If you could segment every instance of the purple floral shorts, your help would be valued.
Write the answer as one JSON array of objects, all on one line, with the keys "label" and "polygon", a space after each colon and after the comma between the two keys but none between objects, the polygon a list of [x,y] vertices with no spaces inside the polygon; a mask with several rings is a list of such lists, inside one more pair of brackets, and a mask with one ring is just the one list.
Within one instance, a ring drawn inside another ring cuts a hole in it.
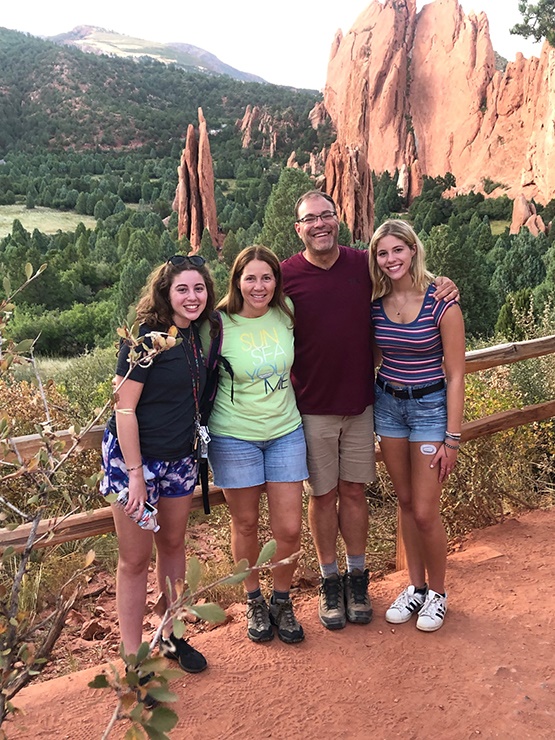
[{"label": "purple floral shorts", "polygon": [[[198,473],[198,464],[192,455],[175,461],[164,461],[142,457],[144,477],[147,491],[147,501],[155,507],[160,497],[175,498],[191,495],[196,485]],[[100,484],[100,493],[105,496],[111,493],[119,493],[129,486],[128,473],[118,441],[106,428],[102,443],[102,460],[104,472],[104,477]]]}]

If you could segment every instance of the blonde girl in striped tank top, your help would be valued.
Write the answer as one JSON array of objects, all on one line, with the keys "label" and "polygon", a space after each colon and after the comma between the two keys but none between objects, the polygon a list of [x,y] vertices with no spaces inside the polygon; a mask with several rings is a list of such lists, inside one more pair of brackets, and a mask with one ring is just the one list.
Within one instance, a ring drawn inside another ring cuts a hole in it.
[{"label": "blonde girl in striped tank top", "polygon": [[425,269],[424,247],[409,224],[400,220],[388,220],[376,230],[369,247],[370,271],[373,287],[372,317],[375,333],[375,354],[378,371],[376,380],[375,427],[385,463],[399,501],[402,531],[407,555],[409,584],[390,606],[385,615],[387,621],[396,624],[407,622],[417,613],[417,629],[430,632],[439,629],[443,624],[447,606],[445,583],[447,540],[440,512],[441,486],[455,467],[460,440],[464,397],[465,340],[463,319],[458,301],[436,302],[433,298],[433,275]]}]

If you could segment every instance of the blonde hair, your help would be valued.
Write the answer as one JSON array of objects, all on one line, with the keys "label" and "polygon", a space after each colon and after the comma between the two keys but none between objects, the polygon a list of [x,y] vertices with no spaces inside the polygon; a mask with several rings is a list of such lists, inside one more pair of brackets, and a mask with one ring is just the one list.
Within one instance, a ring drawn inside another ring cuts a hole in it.
[{"label": "blonde hair", "polygon": [[407,246],[414,249],[412,260],[409,268],[413,284],[417,290],[423,291],[434,281],[435,276],[425,268],[425,251],[421,241],[410,224],[402,220],[390,219],[381,224],[375,232],[370,242],[369,249],[369,266],[373,292],[372,301],[391,293],[392,285],[390,278],[382,272],[377,263],[377,252],[379,241],[383,238],[390,235],[402,240]]}]

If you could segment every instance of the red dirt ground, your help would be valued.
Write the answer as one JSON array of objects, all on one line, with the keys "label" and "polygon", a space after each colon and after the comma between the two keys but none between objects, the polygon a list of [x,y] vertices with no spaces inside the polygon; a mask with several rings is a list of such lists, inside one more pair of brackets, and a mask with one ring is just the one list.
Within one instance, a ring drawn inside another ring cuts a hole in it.
[{"label": "red dirt ground", "polygon": [[[242,617],[216,630],[195,635],[191,640],[206,656],[210,665],[205,673],[173,681],[179,722],[171,736],[173,740],[214,740],[280,738],[315,740],[338,737],[353,740],[402,738],[406,740],[487,738],[544,739],[555,737],[555,509],[532,512],[470,535],[459,551],[448,558],[449,612],[444,626],[438,633],[419,633],[413,621],[393,628],[383,620],[385,609],[405,584],[406,573],[396,573],[371,586],[375,617],[369,626],[349,625],[340,632],[328,632],[318,623],[315,597],[298,602],[297,612],[305,627],[306,641],[297,646],[286,646],[277,639],[261,646],[247,641]],[[115,704],[111,692],[89,689],[86,684],[100,669],[96,667],[27,687],[13,701],[24,713],[4,725],[10,740],[44,738],[50,740],[98,740],[106,726]],[[121,723],[110,737],[122,738],[126,729]]]}]

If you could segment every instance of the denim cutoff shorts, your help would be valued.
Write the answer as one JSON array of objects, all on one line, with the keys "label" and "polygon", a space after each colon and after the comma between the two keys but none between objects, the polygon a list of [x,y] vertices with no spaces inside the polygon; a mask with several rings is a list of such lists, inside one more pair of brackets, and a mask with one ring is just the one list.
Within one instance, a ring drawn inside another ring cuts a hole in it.
[{"label": "denim cutoff shorts", "polygon": [[[399,399],[388,393],[376,384],[375,389],[374,418],[375,432],[379,437],[408,438],[409,442],[439,442],[444,441],[447,421],[446,388],[418,398]],[[421,388],[426,386],[410,386],[414,388]]]},{"label": "denim cutoff shorts", "polygon": [[250,441],[212,434],[209,446],[209,460],[213,473],[215,486],[227,489],[254,487],[269,482],[296,482],[308,479],[306,443],[302,425],[291,433],[272,440],[262,441]]},{"label": "denim cutoff shorts", "polygon": [[[198,465],[194,456],[192,455],[175,461],[164,461],[142,457],[143,471],[147,493],[147,500],[152,506],[156,506],[160,498],[177,498],[191,495],[195,488],[198,475]],[[102,463],[104,471],[104,476],[100,484],[100,493],[105,496],[111,493],[118,493],[129,487],[129,477],[122,453],[117,439],[107,428],[104,433],[102,444]]]}]

